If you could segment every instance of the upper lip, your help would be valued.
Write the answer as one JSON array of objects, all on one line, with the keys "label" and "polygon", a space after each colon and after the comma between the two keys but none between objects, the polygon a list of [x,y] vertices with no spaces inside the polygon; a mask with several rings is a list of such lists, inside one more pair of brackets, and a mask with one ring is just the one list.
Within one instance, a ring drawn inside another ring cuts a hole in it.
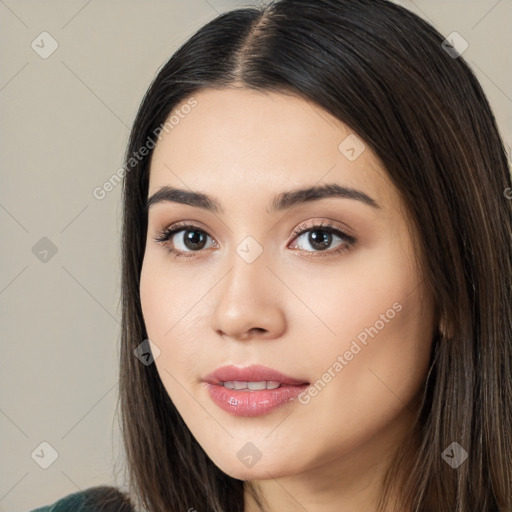
[{"label": "upper lip", "polygon": [[294,378],[288,376],[278,371],[268,367],[260,365],[252,365],[243,367],[239,367],[231,365],[227,365],[218,368],[214,371],[203,378],[204,381],[213,384],[220,384],[221,382],[234,381],[251,382],[276,381],[285,385],[297,385],[308,384],[307,380]]}]

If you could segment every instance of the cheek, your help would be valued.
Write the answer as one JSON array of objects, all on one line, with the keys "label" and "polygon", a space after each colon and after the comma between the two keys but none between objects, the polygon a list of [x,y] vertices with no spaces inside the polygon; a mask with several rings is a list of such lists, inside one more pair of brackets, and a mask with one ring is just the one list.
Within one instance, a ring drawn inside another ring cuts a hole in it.
[{"label": "cheek", "polygon": [[[204,297],[211,284],[206,280],[199,278],[199,272],[193,273],[173,270],[166,259],[160,255],[148,252],[143,263],[140,282],[140,297],[142,313],[148,337],[160,348],[160,356],[154,362],[170,395],[174,395],[177,388],[181,389],[178,382],[183,383],[197,376],[193,373],[199,360],[201,343],[198,327],[198,316],[201,311],[200,297]],[[176,377],[177,381],[171,377]]]},{"label": "cheek", "polygon": [[[369,336],[366,329],[375,325],[379,332],[389,332],[392,324],[396,327],[416,321],[415,314],[422,310],[419,306],[421,289],[416,270],[405,252],[396,250],[396,245],[388,244],[376,250],[362,251],[346,258],[342,265],[316,270],[314,279],[311,279],[311,271],[300,272],[294,277],[290,275],[287,279],[292,279],[294,291],[298,297],[302,298],[303,306],[297,305],[295,313],[300,313],[295,320],[298,324],[303,324],[308,320],[311,329],[316,328],[319,337],[325,340],[329,346],[334,345],[341,349],[347,341],[359,336],[362,341]],[[310,310],[305,314],[305,306]]]},{"label": "cheek", "polygon": [[197,300],[206,292],[204,282],[197,278],[197,274],[192,274],[186,271],[181,271],[169,260],[170,256],[163,250],[147,249],[141,270],[140,287],[140,295],[141,307],[148,335],[164,341],[172,338],[175,328],[182,324],[187,322],[187,317]]},{"label": "cheek", "polygon": [[[331,327],[337,333],[324,338],[312,346],[304,347],[302,358],[307,359],[310,371],[313,378],[309,393],[302,397],[303,408],[299,409],[297,424],[302,422],[307,425],[311,417],[315,418],[314,424],[322,434],[323,443],[330,448],[324,453],[311,455],[317,461],[328,461],[344,453],[349,453],[378,434],[383,434],[405,414],[413,413],[412,401],[423,388],[428,368],[432,330],[428,306],[418,293],[409,293],[414,286],[398,286],[395,281],[395,287],[387,293],[380,293],[353,295],[350,300],[339,295],[335,298],[337,306],[323,312],[331,318]],[[275,432],[275,442],[286,442],[286,432]]]},{"label": "cheek", "polygon": [[[315,288],[305,277],[296,281],[296,292],[307,299],[307,305],[321,321],[307,313],[308,320],[296,318],[303,326],[302,332],[309,332],[315,341],[301,346],[315,379],[320,379],[318,394],[333,395],[329,399],[343,400],[346,404],[364,404],[369,416],[388,407],[403,406],[399,400],[409,401],[423,385],[429,361],[433,334],[433,304],[429,297],[424,296],[418,272],[409,255],[405,250],[396,251],[397,243],[381,251],[379,255],[372,254],[366,262],[363,257],[352,262],[342,269],[336,269],[317,277]],[[322,385],[328,381],[325,392]],[[398,247],[408,247],[406,242]],[[324,411],[329,410],[326,402]]]}]

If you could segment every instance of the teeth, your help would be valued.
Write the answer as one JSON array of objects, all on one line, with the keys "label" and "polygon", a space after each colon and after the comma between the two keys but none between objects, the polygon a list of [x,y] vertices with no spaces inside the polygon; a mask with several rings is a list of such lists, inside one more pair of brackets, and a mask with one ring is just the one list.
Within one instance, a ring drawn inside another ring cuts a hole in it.
[{"label": "teeth", "polygon": [[280,387],[281,383],[277,381],[263,381],[257,382],[235,381],[228,381],[221,383],[226,388],[234,390],[254,390],[275,389]]},{"label": "teeth", "polygon": [[266,389],[266,382],[264,381],[260,382],[249,382],[247,383],[247,387],[251,390],[261,390]]}]

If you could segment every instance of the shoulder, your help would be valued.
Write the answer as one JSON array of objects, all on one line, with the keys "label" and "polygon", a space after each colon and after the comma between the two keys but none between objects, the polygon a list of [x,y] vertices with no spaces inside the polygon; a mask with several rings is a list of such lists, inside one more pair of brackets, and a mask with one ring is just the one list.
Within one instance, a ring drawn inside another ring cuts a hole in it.
[{"label": "shoulder", "polygon": [[103,486],[89,488],[83,491],[67,495],[52,504],[32,510],[31,512],[136,512],[128,497],[123,494],[117,489],[113,487]]}]

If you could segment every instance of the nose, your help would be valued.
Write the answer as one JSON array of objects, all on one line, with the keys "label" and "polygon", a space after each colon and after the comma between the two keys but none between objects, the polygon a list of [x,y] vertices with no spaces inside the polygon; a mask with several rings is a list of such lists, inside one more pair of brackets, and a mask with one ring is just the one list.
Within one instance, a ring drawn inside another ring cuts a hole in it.
[{"label": "nose", "polygon": [[283,293],[279,286],[280,282],[267,267],[267,263],[263,255],[251,263],[248,263],[236,254],[234,254],[231,269],[216,288],[216,300],[211,322],[211,326],[217,334],[223,337],[239,340],[262,339],[272,339],[281,336],[286,329],[286,319],[281,300]]}]

